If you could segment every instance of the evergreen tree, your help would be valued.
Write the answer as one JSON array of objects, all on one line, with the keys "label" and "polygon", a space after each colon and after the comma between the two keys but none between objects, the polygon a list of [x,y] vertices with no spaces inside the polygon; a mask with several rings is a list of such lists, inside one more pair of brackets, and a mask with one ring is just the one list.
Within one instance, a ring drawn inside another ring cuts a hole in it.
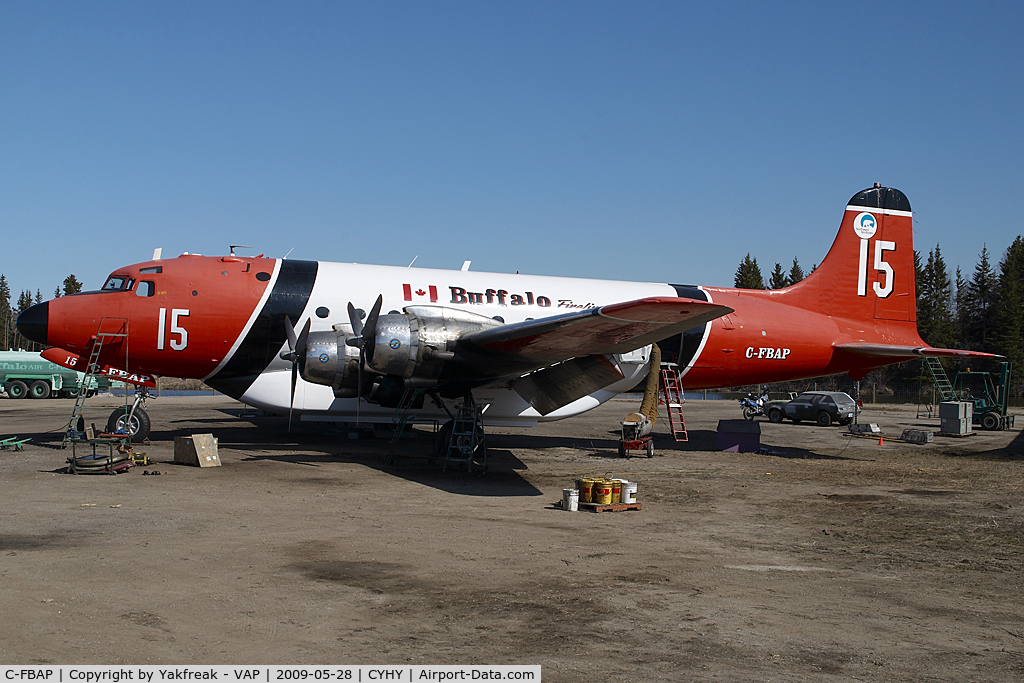
[{"label": "evergreen tree", "polygon": [[800,282],[806,276],[800,266],[796,257],[794,257],[792,266],[787,278],[790,285]]},{"label": "evergreen tree", "polygon": [[995,352],[1004,356],[1017,367],[1024,367],[1024,299],[1024,241],[1019,235],[1011,245],[999,265],[995,311],[993,316],[994,330],[992,345]]},{"label": "evergreen tree", "polygon": [[43,302],[43,299],[41,294],[41,290],[37,288],[37,291],[34,303],[38,304]]},{"label": "evergreen tree", "polygon": [[965,349],[969,348],[969,318],[967,310],[967,284],[962,275],[959,265],[956,270],[955,281],[954,316],[955,323],[956,347]]},{"label": "evergreen tree", "polygon": [[947,348],[956,345],[956,338],[953,314],[952,284],[938,244],[928,255],[926,262],[922,267],[917,257],[918,280],[917,295],[917,319],[919,332],[924,340],[932,346]]},{"label": "evergreen tree", "polygon": [[774,290],[785,288],[790,284],[787,277],[783,272],[780,263],[777,262],[769,279],[768,288]]},{"label": "evergreen tree", "polygon": [[3,347],[4,350],[10,350],[12,341],[11,334],[13,329],[12,324],[12,312],[10,306],[10,298],[11,294],[9,286],[4,275],[0,274],[0,325]]},{"label": "evergreen tree", "polygon": [[82,283],[79,282],[74,274],[70,274],[63,282],[64,288],[64,294],[67,295],[74,294],[82,291],[83,287]]},{"label": "evergreen tree", "polygon": [[59,298],[63,295],[59,286],[55,289],[55,291],[53,296],[54,300],[55,298]]},{"label": "evergreen tree", "polygon": [[996,310],[996,279],[989,261],[987,245],[984,245],[973,275],[967,286],[966,309],[968,324],[968,338],[971,344],[968,348],[987,352],[994,341],[991,337],[994,330],[993,316]]},{"label": "evergreen tree", "polygon": [[748,252],[740,264],[735,275],[734,284],[735,288],[752,289],[765,289],[764,279],[757,263],[756,258],[752,259]]}]

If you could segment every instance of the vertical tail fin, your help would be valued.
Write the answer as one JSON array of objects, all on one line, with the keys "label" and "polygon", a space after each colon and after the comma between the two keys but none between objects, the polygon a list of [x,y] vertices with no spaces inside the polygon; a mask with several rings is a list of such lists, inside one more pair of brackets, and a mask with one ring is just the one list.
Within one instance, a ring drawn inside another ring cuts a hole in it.
[{"label": "vertical tail fin", "polygon": [[848,202],[837,237],[822,263],[804,280],[779,293],[778,301],[841,318],[853,320],[873,320],[913,324],[916,336],[916,296],[912,214],[908,198],[898,189],[881,187],[877,186],[859,192]]}]

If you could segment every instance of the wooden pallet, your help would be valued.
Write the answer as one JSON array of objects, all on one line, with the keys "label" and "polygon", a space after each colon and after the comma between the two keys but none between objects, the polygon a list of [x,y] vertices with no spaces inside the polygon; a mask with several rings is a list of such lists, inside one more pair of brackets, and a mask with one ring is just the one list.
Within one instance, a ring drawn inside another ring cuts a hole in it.
[{"label": "wooden pallet", "polygon": [[[610,511],[614,512],[630,510],[642,510],[642,505],[639,503],[630,503],[626,504],[622,503],[610,504],[584,503],[578,503],[580,511],[587,510],[594,512],[603,512]],[[557,508],[562,508],[562,502],[558,501],[553,505]]]}]

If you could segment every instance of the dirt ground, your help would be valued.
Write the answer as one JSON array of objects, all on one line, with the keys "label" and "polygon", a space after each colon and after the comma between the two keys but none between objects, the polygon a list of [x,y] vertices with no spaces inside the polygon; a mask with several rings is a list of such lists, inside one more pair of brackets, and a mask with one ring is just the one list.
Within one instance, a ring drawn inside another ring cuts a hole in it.
[{"label": "dirt ground", "polygon": [[[158,464],[116,476],[66,476],[59,434],[72,402],[0,400],[0,435],[33,436],[23,452],[0,451],[0,661],[6,664],[119,664],[542,664],[544,681],[616,681],[741,680],[1004,681],[1024,679],[1024,443],[1019,430],[914,445],[844,436],[842,428],[760,422],[763,441],[776,455],[715,452],[716,421],[740,416],[735,401],[689,401],[685,407],[690,442],[674,444],[659,420],[655,458],[618,459],[616,429],[635,402],[615,401],[578,418],[529,430],[489,429],[489,474],[443,473],[416,463],[383,468],[387,439],[355,440],[330,427],[305,425],[289,436],[283,417],[243,417],[240,405],[224,397],[162,398],[150,403],[154,442],[143,449]],[[638,481],[641,512],[566,513],[552,506],[576,475],[614,475]],[[210,431],[219,438],[222,467],[203,469],[171,464],[174,436]],[[909,425],[938,431],[938,421],[915,418],[915,407],[867,407],[863,417],[894,437]],[[87,404],[86,419],[101,424],[117,399],[95,398]],[[431,442],[424,433],[401,447],[408,454],[426,453]]]}]

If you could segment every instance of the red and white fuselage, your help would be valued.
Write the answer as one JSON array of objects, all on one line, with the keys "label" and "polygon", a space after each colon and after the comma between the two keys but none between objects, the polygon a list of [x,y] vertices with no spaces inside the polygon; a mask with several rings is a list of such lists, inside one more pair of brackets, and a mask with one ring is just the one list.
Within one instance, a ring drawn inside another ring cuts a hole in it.
[{"label": "red and white fuselage", "polygon": [[[405,311],[460,310],[494,321],[482,345],[467,357],[454,332],[447,349],[435,350],[437,359],[466,360],[459,372],[433,369],[430,382],[456,381],[471,388],[488,424],[525,425],[579,414],[638,384],[648,372],[654,318],[668,326],[672,306],[693,317],[700,306],[710,320],[658,340],[665,360],[677,363],[686,389],[713,388],[810,377],[845,371],[858,378],[875,367],[917,356],[967,353],[929,348],[917,334],[911,211],[900,191],[877,187],[857,194],[847,207],[836,241],[819,267],[803,281],[785,289],[769,291],[604,280],[256,258],[185,255],[115,269],[103,290],[59,298],[33,307],[18,317],[24,335],[76,355],[88,351],[103,321],[125,321],[126,336],[105,343],[101,362],[136,373],[196,378],[245,403],[271,411],[288,412],[292,364],[279,356],[288,350],[284,318],[298,326],[309,320],[310,337],[337,334],[343,356],[349,303],[366,312],[380,295],[383,315],[397,318]],[[500,365],[545,345],[551,334],[551,360],[593,354],[610,328],[580,326],[577,338],[547,327],[526,339],[515,327],[538,326],[549,319],[608,307],[603,316],[621,323],[602,358],[618,372],[612,382],[543,415],[514,388],[514,380],[497,374],[472,386],[474,368],[487,377],[487,353]],[[339,397],[336,388],[300,379],[295,386],[294,409],[306,420],[390,419],[395,410],[361,398]],[[420,417],[445,414],[427,401]],[[402,381],[415,386],[419,370],[411,369]],[[630,352],[629,338],[645,342]],[[513,331],[507,338],[497,339],[506,327]],[[574,352],[572,340],[578,338],[579,354]]]}]

